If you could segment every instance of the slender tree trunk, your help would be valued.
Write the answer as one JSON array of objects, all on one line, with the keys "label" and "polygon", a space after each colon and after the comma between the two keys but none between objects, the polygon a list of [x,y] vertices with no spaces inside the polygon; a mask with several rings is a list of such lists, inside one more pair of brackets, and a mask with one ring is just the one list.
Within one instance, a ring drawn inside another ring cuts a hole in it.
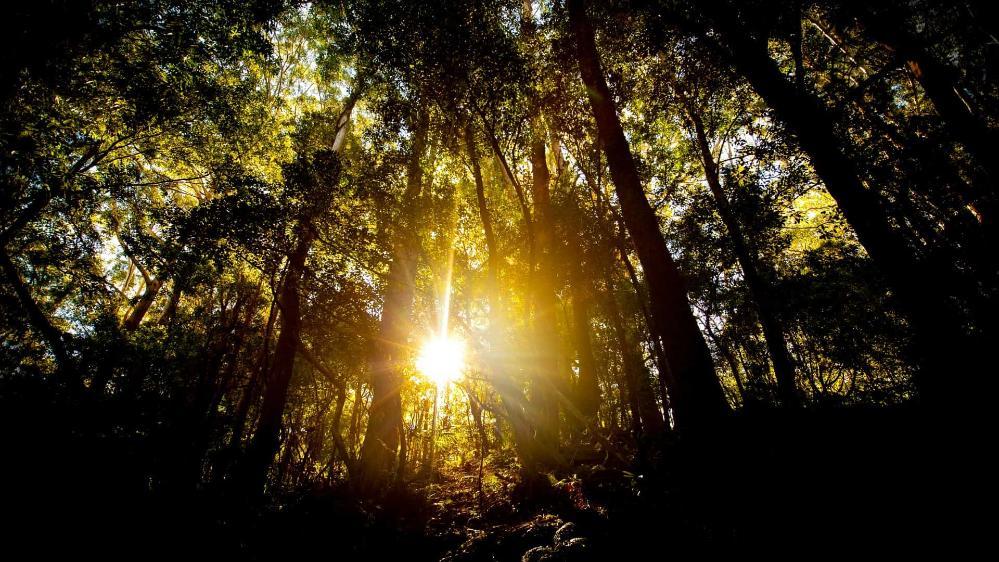
[{"label": "slender tree trunk", "polygon": [[29,324],[40,334],[47,344],[55,359],[56,365],[60,372],[69,377],[71,383],[75,388],[79,388],[80,382],[76,377],[62,332],[52,324],[32,296],[29,288],[23,279],[17,267],[8,254],[5,248],[0,247],[0,268],[7,283],[11,286],[27,317]]},{"label": "slender tree trunk", "polygon": [[573,270],[573,278],[570,285],[570,290],[572,298],[573,334],[579,368],[578,380],[574,394],[576,406],[586,422],[592,423],[595,419],[599,409],[600,397],[600,391],[597,375],[597,369],[590,338],[590,301],[586,291],[582,284],[582,275],[577,264],[568,264]]},{"label": "slender tree trunk", "polygon": [[726,344],[715,334],[711,325],[710,317],[705,322],[706,332],[708,336],[719,350],[726,363],[731,371],[736,384],[740,399],[745,407],[746,401],[746,390],[744,386],[738,365],[735,358]]},{"label": "slender tree trunk", "polygon": [[[341,434],[342,418],[347,396],[347,389],[340,377],[325,366],[306,345],[299,341],[298,352],[336,388],[336,401],[333,418],[330,424],[330,434],[334,444],[333,452],[327,463],[327,469],[332,471],[337,455],[341,456],[349,476],[354,470],[355,461]],[[321,440],[321,434],[317,439]]]},{"label": "slender tree trunk", "polygon": [[485,193],[485,186],[482,175],[472,129],[468,127],[465,132],[466,146],[476,187],[477,204],[486,239],[488,268],[487,297],[489,304],[489,325],[487,333],[489,349],[486,359],[490,380],[497,392],[512,429],[514,444],[523,464],[530,469],[535,464],[537,456],[535,443],[524,406],[526,400],[514,383],[503,371],[498,353],[501,345],[499,335],[501,323],[501,301],[499,291],[499,276],[501,264],[500,250],[493,230],[492,221]]},{"label": "slender tree trunk", "polygon": [[632,408],[636,410],[641,422],[640,427],[636,427],[637,432],[652,435],[658,435],[665,431],[666,427],[663,416],[656,403],[650,374],[645,364],[642,353],[637,341],[632,338],[622,320],[622,315],[615,296],[616,292],[613,278],[608,274],[607,282],[608,292],[606,302],[608,315],[615,335],[622,360]]},{"label": "slender tree trunk", "polygon": [[[606,221],[607,227],[612,233],[612,238],[620,262],[624,267],[637,300],[640,313],[648,330],[646,338],[652,351],[658,375],[659,394],[668,417],[670,406],[669,388],[673,383],[668,361],[658,332],[653,329],[654,325],[649,307],[649,300],[647,292],[640,281],[629,256],[629,245],[627,229],[623,219],[607,200],[595,182],[586,176],[586,180],[595,196],[598,208],[605,210],[598,213],[597,219]],[[617,268],[617,263],[611,257],[609,268],[613,270]]]},{"label": "slender tree trunk", "polygon": [[362,489],[374,491],[390,482],[398,467],[397,462],[401,442],[402,410],[400,391],[403,380],[402,368],[408,357],[406,343],[411,330],[410,322],[415,290],[415,280],[420,248],[418,233],[419,215],[416,209],[423,186],[423,170],[421,161],[426,151],[428,130],[428,115],[421,109],[414,128],[414,139],[411,147],[407,172],[407,185],[403,198],[401,220],[396,229],[393,256],[389,269],[378,337],[375,342],[371,364],[371,378],[373,394],[367,429],[361,451],[358,477]]},{"label": "slender tree trunk", "polygon": [[693,127],[707,183],[715,201],[717,210],[727,230],[748,287],[756,303],[767,347],[771,357],[778,388],[778,396],[783,406],[790,408],[800,406],[800,398],[797,387],[794,362],[787,348],[783,329],[777,317],[773,300],[773,289],[757,268],[757,253],[744,235],[738,220],[731,208],[721,186],[719,170],[712,154],[701,117],[689,100],[685,100],[688,117]]},{"label": "slender tree trunk", "polygon": [[183,284],[179,278],[174,278],[170,296],[167,306],[158,321],[160,325],[169,326],[176,314],[183,291]]},{"label": "slender tree trunk", "polygon": [[569,21],[575,37],[579,68],[598,127],[598,134],[606,155],[624,218],[649,284],[654,329],[661,337],[674,381],[670,394],[678,425],[681,429],[695,431],[712,427],[730,410],[715,372],[711,355],[690,308],[683,279],[667,248],[656,216],[645,195],[638,172],[602,70],[595,43],[593,29],[585,13],[583,0],[568,0]]},{"label": "slender tree trunk", "polygon": [[245,433],[251,407],[258,401],[258,390],[261,382],[266,375],[270,357],[270,343],[277,317],[278,308],[276,298],[278,296],[272,296],[266,325],[264,329],[261,348],[255,364],[251,367],[246,386],[237,406],[229,447],[235,455],[240,447]]},{"label": "slender tree trunk", "polygon": [[287,394],[294,368],[294,361],[301,332],[300,287],[307,256],[315,236],[307,221],[299,221],[297,233],[298,242],[289,257],[284,283],[278,300],[280,312],[281,328],[276,346],[272,365],[267,374],[264,386],[264,398],[260,409],[257,429],[250,443],[244,463],[242,478],[247,490],[258,494],[263,488],[268,469],[279,446],[281,424],[287,398]]},{"label": "slender tree trunk", "polygon": [[[202,462],[211,442],[212,423],[217,416],[219,404],[230,387],[238,365],[246,334],[250,329],[253,317],[258,309],[260,284],[253,295],[239,295],[231,310],[231,319],[227,318],[224,302],[219,325],[213,328],[208,336],[211,341],[204,353],[204,365],[190,400],[185,400],[184,413],[179,420],[174,434],[177,440],[172,457],[176,489],[185,492],[195,489],[202,481]],[[233,334],[231,339],[223,334]]]},{"label": "slender tree trunk", "polygon": [[[241,476],[242,482],[251,493],[260,493],[266,480],[267,471],[279,447],[281,426],[296,357],[301,337],[301,297],[300,290],[308,255],[317,235],[311,223],[314,214],[322,212],[321,208],[310,207],[299,219],[295,230],[296,240],[295,247],[289,255],[284,281],[278,299],[281,327],[271,367],[264,382],[263,399],[259,414],[257,430],[249,445]],[[342,152],[347,130],[361,88],[356,88],[346,102],[336,122],[337,130],[331,149],[334,156],[332,163],[334,170],[325,170],[329,175],[324,178],[328,185],[319,185],[320,189],[333,189],[339,178],[340,164],[338,157]],[[321,193],[314,193],[314,197],[321,197]]]},{"label": "slender tree trunk", "polygon": [[[621,425],[629,427],[632,437],[639,438],[643,431],[638,399],[638,394],[633,376],[634,371],[627,355],[622,354],[620,371],[618,377],[618,384],[620,389],[621,401],[619,415]],[[626,417],[630,417],[630,423],[625,423]],[[621,333],[616,331],[616,335]]]},{"label": "slender tree trunk", "polygon": [[535,430],[541,447],[553,450],[558,447],[560,394],[567,396],[558,355],[559,346],[556,313],[557,306],[555,292],[553,254],[554,231],[549,193],[550,174],[547,166],[545,144],[540,119],[534,118],[531,123],[534,136],[531,146],[532,183],[535,225],[537,272],[533,280],[533,291],[536,367],[535,398],[532,404],[537,422]]},{"label": "slender tree trunk", "polygon": [[[891,7],[890,3],[874,4],[857,4],[859,17],[872,37],[892,50],[902,59],[921,86],[953,137],[965,147],[975,160],[988,174],[990,196],[994,197],[999,171],[994,154],[999,137],[984,120],[975,115],[975,111],[958,89],[956,70],[934,57],[920,40],[905,29],[905,14]],[[975,206],[981,206],[983,202],[979,201]],[[990,221],[995,217],[988,216]]]},{"label": "slender tree trunk", "polygon": [[[555,227],[550,198],[551,174],[547,164],[546,137],[538,100],[532,99],[530,159],[531,164],[537,270],[532,279],[535,335],[534,350],[537,357],[535,386],[532,407],[534,412],[536,437],[542,450],[557,451],[559,436],[561,396],[566,398],[570,395],[564,369],[559,358],[559,332],[556,314],[557,302],[555,281],[554,250]],[[524,0],[522,7],[522,35],[527,42],[534,40],[533,0]]]},{"label": "slender tree trunk", "polygon": [[367,405],[364,397],[362,385],[359,384],[355,387],[352,406],[350,423],[348,429],[347,444],[352,454],[358,452],[360,417],[364,409],[365,411]]},{"label": "slender tree trunk", "polygon": [[[354,460],[341,434],[341,429],[343,414],[347,396],[345,386],[341,385],[337,389],[337,394],[334,414],[330,429],[331,433],[331,437],[334,443],[334,452],[343,460],[348,476],[354,471]],[[328,465],[332,468],[335,458],[331,458]]]},{"label": "slender tree trunk", "polygon": [[583,270],[587,262],[586,253],[582,247],[583,227],[583,215],[577,211],[566,223],[567,228],[571,227],[564,244],[565,258],[561,266],[568,271],[571,300],[572,332],[574,346],[578,363],[578,375],[572,395],[574,404],[580,418],[577,424],[583,427],[590,427],[596,424],[601,398],[601,394],[591,339],[591,303],[592,282]]}]

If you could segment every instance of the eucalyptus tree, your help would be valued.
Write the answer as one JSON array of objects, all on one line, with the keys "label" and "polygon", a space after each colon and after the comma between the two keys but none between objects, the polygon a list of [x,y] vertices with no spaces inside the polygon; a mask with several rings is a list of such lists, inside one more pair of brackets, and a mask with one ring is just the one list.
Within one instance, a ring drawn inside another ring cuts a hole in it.
[{"label": "eucalyptus tree", "polygon": [[671,372],[671,404],[677,413],[677,425],[694,431],[713,426],[729,409],[714,371],[713,360],[688,303],[683,281],[667,247],[655,215],[650,207],[601,67],[593,30],[583,2],[574,1],[567,4],[580,71],[589,99],[620,202],[623,215],[649,282],[654,327],[662,339]]}]

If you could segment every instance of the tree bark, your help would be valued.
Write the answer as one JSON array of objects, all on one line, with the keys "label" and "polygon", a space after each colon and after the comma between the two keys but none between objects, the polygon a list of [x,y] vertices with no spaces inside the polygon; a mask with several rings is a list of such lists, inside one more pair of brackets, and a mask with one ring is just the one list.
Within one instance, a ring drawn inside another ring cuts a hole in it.
[{"label": "tree bark", "polygon": [[145,281],[145,288],[142,295],[125,320],[122,326],[129,331],[133,331],[137,329],[148,312],[152,305],[162,286],[163,282],[158,279],[147,277]]},{"label": "tree bark", "polygon": [[674,381],[670,393],[677,424],[681,430],[709,429],[730,411],[714,369],[712,358],[687,301],[684,281],[668,250],[656,216],[645,195],[638,172],[603,74],[592,27],[586,15],[583,0],[568,0],[569,17],[576,43],[577,60],[593,113],[597,123],[599,137],[605,151],[624,218],[649,284],[654,329],[661,337]]},{"label": "tree bark", "polygon": [[532,169],[532,191],[534,208],[537,272],[533,279],[533,291],[536,368],[535,393],[532,406],[536,420],[535,431],[540,447],[553,450],[557,448],[559,435],[559,394],[566,395],[558,353],[559,348],[554,275],[553,250],[554,232],[549,189],[550,175],[547,165],[544,137],[539,118],[535,117],[532,121],[531,165]]},{"label": "tree bark", "polygon": [[176,314],[183,292],[183,284],[177,277],[173,281],[170,297],[166,307],[163,313],[158,320],[159,325],[169,326]]},{"label": "tree bark", "polygon": [[[264,398],[259,412],[257,429],[249,445],[241,476],[246,489],[251,493],[260,493],[266,480],[268,469],[280,444],[280,432],[295,360],[301,337],[301,300],[300,287],[305,271],[306,261],[316,235],[312,222],[313,214],[323,212],[323,209],[310,206],[298,220],[295,231],[296,243],[289,256],[284,280],[278,300],[281,329],[275,349],[273,361],[264,382],[263,393]],[[337,121],[337,132],[331,148],[334,170],[324,170],[330,174],[324,179],[329,185],[317,185],[318,189],[333,190],[340,174],[339,156],[342,152],[346,134],[357,99],[361,90],[359,86],[354,91],[346,101]]]},{"label": "tree bark", "polygon": [[[568,381],[559,356],[559,332],[556,314],[557,304],[554,257],[554,220],[550,199],[551,174],[547,162],[545,129],[541,117],[540,102],[532,95],[530,101],[531,107],[530,126],[530,153],[535,244],[536,274],[532,277],[535,342],[536,368],[532,409],[534,413],[536,437],[542,450],[554,451],[558,449],[560,425],[560,406],[565,406],[560,397],[569,397]],[[522,6],[522,36],[526,42],[534,41],[533,0],[524,0]]]},{"label": "tree bark", "polygon": [[263,398],[256,431],[249,445],[243,468],[243,483],[251,493],[258,493],[262,491],[269,467],[279,446],[282,419],[287,399],[287,394],[294,368],[294,362],[301,331],[300,286],[308,253],[316,236],[307,221],[301,220],[297,228],[297,244],[289,256],[285,280],[278,300],[280,312],[281,328],[276,346],[272,365],[265,380]]}]

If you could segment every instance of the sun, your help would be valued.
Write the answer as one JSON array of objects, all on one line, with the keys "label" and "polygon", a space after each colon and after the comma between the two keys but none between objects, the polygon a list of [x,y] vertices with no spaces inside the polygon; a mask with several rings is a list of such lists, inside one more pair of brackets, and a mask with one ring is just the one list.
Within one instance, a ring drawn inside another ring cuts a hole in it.
[{"label": "sun", "polygon": [[416,362],[417,369],[426,377],[440,387],[461,378],[464,365],[465,346],[463,341],[446,337],[433,337],[423,344]]}]

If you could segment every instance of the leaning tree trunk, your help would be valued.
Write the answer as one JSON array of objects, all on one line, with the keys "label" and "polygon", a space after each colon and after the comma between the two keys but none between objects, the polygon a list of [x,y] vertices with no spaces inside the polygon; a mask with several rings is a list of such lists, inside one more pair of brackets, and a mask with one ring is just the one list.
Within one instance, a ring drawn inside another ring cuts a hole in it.
[{"label": "leaning tree trunk", "polygon": [[[257,427],[239,471],[240,484],[250,493],[260,493],[266,480],[267,473],[280,444],[280,431],[301,334],[301,300],[300,287],[305,271],[307,257],[316,238],[316,233],[311,223],[315,215],[323,210],[311,207],[298,220],[295,230],[295,245],[288,257],[285,278],[278,297],[279,313],[281,328],[271,365],[264,380],[263,393],[263,402],[260,408]],[[332,190],[339,178],[341,166],[338,156],[342,153],[347,130],[360,89],[356,88],[347,101],[337,120],[337,132],[331,148],[332,158],[323,164],[334,168],[324,169],[326,185],[317,185],[319,189]]]},{"label": "leaning tree trunk", "polygon": [[137,329],[145,317],[156,298],[163,284],[162,280],[150,277],[146,277],[144,290],[138,301],[129,313],[123,324],[124,328],[129,331],[133,331]]},{"label": "leaning tree trunk", "polygon": [[[987,173],[988,186],[985,194],[975,194],[992,200],[996,195],[996,183],[999,179],[999,169],[994,154],[999,137],[986,121],[977,116],[958,88],[957,71],[933,56],[922,42],[905,29],[905,14],[893,9],[889,6],[885,9],[862,2],[857,12],[870,36],[894,52],[906,65],[920,85],[954,139],[961,143]],[[992,210],[992,201],[980,201],[970,201],[983,209]],[[990,214],[985,218],[990,222],[995,218]]]},{"label": "leaning tree trunk", "polygon": [[678,427],[683,430],[696,430],[713,426],[730,410],[715,372],[711,355],[687,301],[685,285],[677,266],[669,252],[656,216],[646,197],[629,145],[616,112],[616,108],[603,74],[592,27],[586,15],[583,0],[568,0],[569,21],[576,41],[577,61],[597,125],[599,138],[606,154],[625,222],[633,240],[649,286],[654,329],[660,336],[665,349],[673,379],[670,395]]},{"label": "leaning tree trunk", "polygon": [[728,47],[721,47],[703,28],[699,30],[748,80],[754,89],[796,136],[801,147],[810,157],[813,167],[873,260],[885,276],[903,310],[912,322],[920,364],[916,379],[922,402],[931,407],[954,407],[960,404],[967,384],[951,384],[947,380],[954,372],[960,380],[980,372],[978,347],[966,333],[963,320],[950,302],[952,296],[961,292],[950,285],[951,273],[927,267],[921,263],[917,252],[890,224],[885,204],[877,194],[864,185],[857,165],[843,150],[836,133],[833,117],[818,99],[790,84],[767,51],[766,45],[749,38],[728,12],[715,11],[711,16]]},{"label": "leaning tree trunk", "polygon": [[718,212],[727,230],[734,250],[750,292],[756,303],[767,347],[771,357],[778,388],[778,396],[783,406],[789,408],[800,406],[800,399],[795,378],[795,365],[787,346],[783,329],[777,317],[773,299],[773,290],[770,284],[762,275],[757,266],[757,254],[744,235],[741,227],[722,189],[718,166],[711,151],[700,114],[694,109],[689,100],[685,100],[688,117],[694,129],[695,137],[700,153],[706,180],[715,201]]},{"label": "leaning tree trunk", "polygon": [[415,280],[420,248],[417,230],[420,219],[416,211],[423,184],[423,170],[421,161],[426,150],[428,129],[428,115],[422,110],[416,122],[407,171],[407,186],[403,196],[401,219],[397,227],[392,261],[389,268],[378,336],[374,343],[371,362],[371,379],[373,395],[367,429],[361,450],[357,481],[363,490],[375,491],[391,481],[395,471],[401,443],[402,411],[400,392],[403,380],[403,365],[408,358],[406,344],[410,331],[410,319],[415,295]]},{"label": "leaning tree trunk", "polygon": [[17,267],[4,248],[0,245],[0,269],[6,281],[12,288],[27,317],[29,325],[40,333],[45,340],[56,361],[56,366],[77,389],[81,386],[71,365],[71,358],[65,342],[63,332],[53,325],[32,296],[29,287],[22,277]]},{"label": "leaning tree trunk", "polygon": [[267,473],[278,447],[282,420],[287,399],[287,394],[294,368],[294,362],[301,331],[300,288],[307,256],[315,236],[307,221],[301,220],[297,228],[297,244],[289,256],[285,279],[278,299],[280,311],[281,328],[274,354],[272,366],[268,371],[264,386],[263,401],[259,413],[259,420],[256,431],[249,445],[240,476],[245,489],[251,493],[259,493],[263,488]]}]

